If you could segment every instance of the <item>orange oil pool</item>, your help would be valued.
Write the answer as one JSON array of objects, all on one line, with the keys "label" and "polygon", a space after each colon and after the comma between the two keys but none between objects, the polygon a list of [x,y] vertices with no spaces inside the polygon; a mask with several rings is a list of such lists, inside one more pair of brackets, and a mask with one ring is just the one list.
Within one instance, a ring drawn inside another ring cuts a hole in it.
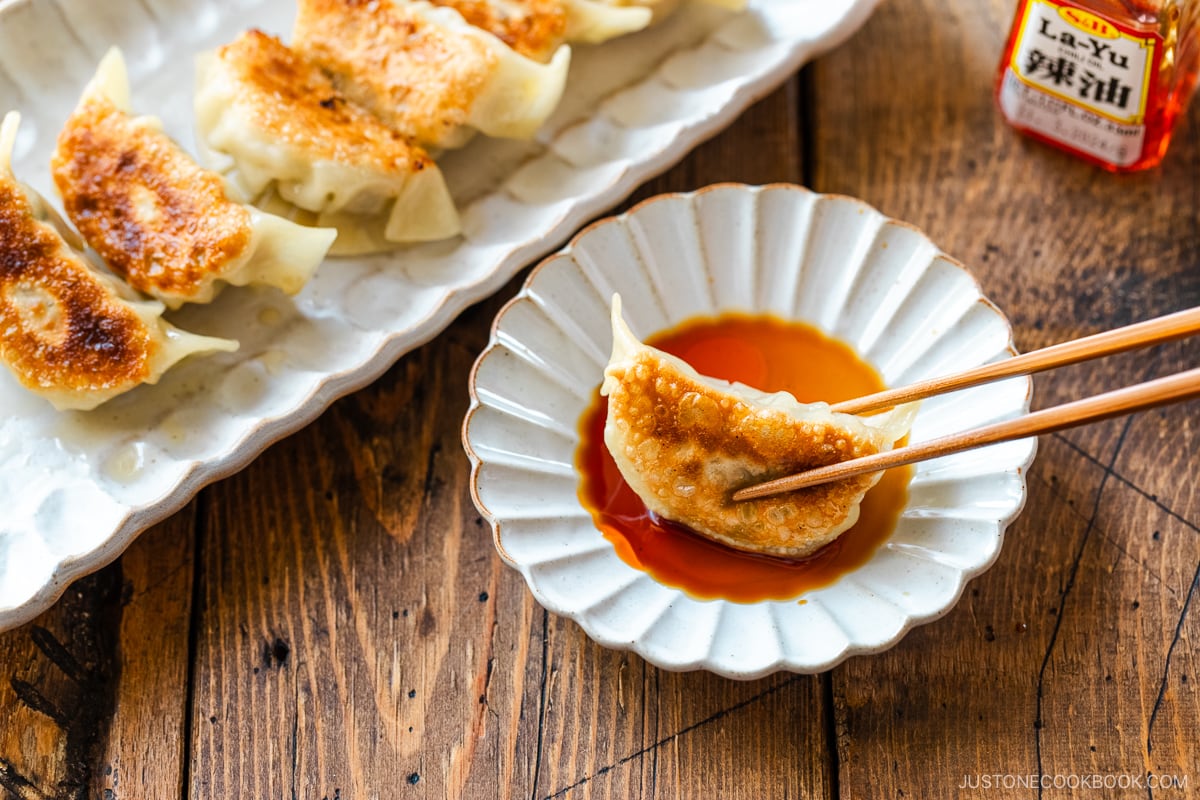
[{"label": "orange oil pool", "polygon": [[[859,522],[812,557],[798,561],[740,552],[698,536],[682,526],[652,516],[623,479],[602,441],[607,401],[598,395],[581,419],[581,444],[575,458],[582,478],[579,495],[602,532],[625,562],[654,576],[660,583],[677,587],[700,599],[722,598],[739,602],[798,598],[807,591],[830,584],[841,575],[865,563],[893,529],[906,500],[911,467],[889,470],[863,500]],[[885,389],[880,375],[848,346],[807,325],[773,318],[730,314],[718,318],[698,319],[651,338],[649,344],[684,359],[702,374],[738,382],[766,391],[788,390],[802,402],[841,401]]]}]

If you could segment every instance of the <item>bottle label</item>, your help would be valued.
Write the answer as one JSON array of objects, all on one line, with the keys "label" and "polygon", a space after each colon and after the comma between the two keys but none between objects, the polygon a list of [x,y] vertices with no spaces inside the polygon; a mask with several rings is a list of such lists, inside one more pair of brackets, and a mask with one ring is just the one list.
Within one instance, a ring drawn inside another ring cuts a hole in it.
[{"label": "bottle label", "polygon": [[1140,157],[1146,133],[1145,120],[1153,85],[1152,80],[1162,48],[1159,37],[1140,33],[1070,4],[1053,0],[1026,0],[1019,20],[1017,36],[1000,90],[1000,105],[1010,121],[1092,156],[1122,167],[1133,163]]}]

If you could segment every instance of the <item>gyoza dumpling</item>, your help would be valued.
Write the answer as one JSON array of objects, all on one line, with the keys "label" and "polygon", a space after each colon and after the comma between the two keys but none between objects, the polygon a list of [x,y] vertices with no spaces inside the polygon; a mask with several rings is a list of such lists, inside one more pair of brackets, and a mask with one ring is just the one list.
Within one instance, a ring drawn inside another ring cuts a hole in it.
[{"label": "gyoza dumpling", "polygon": [[[674,12],[680,4],[681,0],[591,0],[594,2],[618,8],[640,8],[649,11],[652,16],[651,23],[657,23]],[[748,0],[702,0],[707,4],[733,10],[743,10],[746,6]]]},{"label": "gyoza dumpling", "polygon": [[58,409],[89,409],[140,384],[156,382],[167,369],[191,353],[237,350],[237,342],[185,333],[161,320],[162,303],[138,300],[120,282],[97,271],[71,247],[46,214],[40,197],[17,182],[11,173],[11,156],[20,116],[10,112],[0,126],[0,358],[26,388],[46,398]]},{"label": "gyoza dumpling", "polygon": [[493,34],[518,53],[541,62],[547,62],[562,43],[569,42],[598,43],[648,27],[652,17],[650,8],[615,5],[598,0],[430,0],[436,5],[449,7],[458,11],[468,23]]},{"label": "gyoza dumpling", "polygon": [[609,400],[604,440],[624,479],[651,511],[737,549],[795,558],[809,555],[852,526],[858,519],[860,501],[881,476],[880,472],[775,496],[736,503],[730,499],[734,490],[808,469],[886,450],[906,435],[916,411],[914,404],[869,418],[831,412],[827,403],[802,404],[786,391],[772,394],[700,375],[682,360],[637,341],[621,317],[619,297],[614,297],[612,316],[614,344],[601,391]]},{"label": "gyoza dumpling", "polygon": [[343,96],[321,69],[263,32],[251,29],[230,44],[200,56],[197,63],[198,82],[195,105],[199,135],[209,154],[230,157],[228,176],[247,198],[258,198],[269,189],[290,204],[309,212],[314,224],[339,229],[332,253],[343,254],[385,249],[398,243],[444,239],[460,232],[460,221],[441,173],[425,151]]},{"label": "gyoza dumpling", "polygon": [[567,22],[566,41],[597,44],[616,37],[641,30],[649,26],[655,17],[652,10],[636,3],[619,3],[602,0],[566,0]]},{"label": "gyoza dumpling", "polygon": [[471,25],[491,33],[517,53],[540,62],[546,62],[565,41],[567,18],[564,0],[429,0],[435,5],[454,9]]},{"label": "gyoza dumpling", "polygon": [[390,127],[429,147],[444,148],[462,146],[476,129],[490,136],[530,139],[560,101],[569,65],[569,48],[561,46],[547,64],[519,55],[493,35],[468,24],[458,12],[419,0],[410,3],[403,0],[300,0],[293,45],[296,50],[333,74],[337,86],[347,97],[371,110]]},{"label": "gyoza dumpling", "polygon": [[165,134],[156,118],[131,116],[127,72],[120,51],[114,47],[104,58],[97,73],[60,134],[51,165],[54,179],[68,215],[87,241],[130,286],[175,308],[186,302],[211,302],[220,282],[236,285],[265,284],[294,295],[311,278],[336,236],[335,230],[304,227],[232,201],[226,196],[223,177],[200,167]]}]

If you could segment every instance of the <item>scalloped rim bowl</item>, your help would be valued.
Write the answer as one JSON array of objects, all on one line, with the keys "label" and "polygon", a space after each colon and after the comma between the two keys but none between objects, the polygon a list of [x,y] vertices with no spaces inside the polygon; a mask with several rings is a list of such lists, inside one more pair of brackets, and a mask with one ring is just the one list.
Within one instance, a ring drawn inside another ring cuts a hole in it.
[{"label": "scalloped rim bowl", "polygon": [[[850,344],[894,386],[1015,355],[1008,322],[962,265],[944,255],[922,233],[851,198],[817,194],[790,184],[759,187],[723,184],[688,194],[662,195],[582,230],[566,248],[541,263],[493,323],[491,340],[470,373],[471,404],[463,424],[463,444],[472,463],[471,497],[492,528],[496,546],[504,561],[521,572],[539,604],[573,620],[601,645],[634,651],[658,666],[673,670],[704,669],[744,680],[779,670],[819,673],[850,656],[892,647],[912,626],[935,619],[954,606],[967,580],[991,566],[999,551],[1005,529],[1024,506],[1025,474],[1036,452],[1036,439],[1012,442],[919,463],[910,486],[908,501],[891,537],[862,567],[798,599],[747,604],[698,600],[622,562],[580,503],[574,462],[580,420],[600,382],[611,345],[607,306],[613,291],[623,294],[626,318],[640,338],[691,318],[736,310],[803,320]],[[910,437],[913,442],[1023,414],[1029,410],[1032,381],[1026,376],[924,401]]]}]

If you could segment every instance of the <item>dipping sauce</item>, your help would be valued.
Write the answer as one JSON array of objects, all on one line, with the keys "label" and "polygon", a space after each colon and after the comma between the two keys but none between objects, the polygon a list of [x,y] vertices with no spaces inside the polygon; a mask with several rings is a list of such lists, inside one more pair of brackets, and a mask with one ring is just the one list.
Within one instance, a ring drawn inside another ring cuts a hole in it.
[{"label": "dipping sauce", "polygon": [[[792,560],[737,551],[697,535],[686,528],[651,514],[622,478],[602,439],[608,402],[598,394],[581,419],[581,442],[575,461],[581,475],[580,498],[602,532],[625,563],[650,574],[661,583],[682,589],[698,599],[725,599],[738,602],[791,599],[828,584],[866,562],[891,533],[906,502],[911,466],[889,470],[864,498],[858,523],[831,543],[804,560]],[[802,402],[836,402],[886,389],[880,375],[848,346],[803,323],[786,322],[774,317],[730,314],[715,318],[697,319],[649,339],[646,343],[684,359],[701,374],[746,384],[767,392],[786,390]]]}]

